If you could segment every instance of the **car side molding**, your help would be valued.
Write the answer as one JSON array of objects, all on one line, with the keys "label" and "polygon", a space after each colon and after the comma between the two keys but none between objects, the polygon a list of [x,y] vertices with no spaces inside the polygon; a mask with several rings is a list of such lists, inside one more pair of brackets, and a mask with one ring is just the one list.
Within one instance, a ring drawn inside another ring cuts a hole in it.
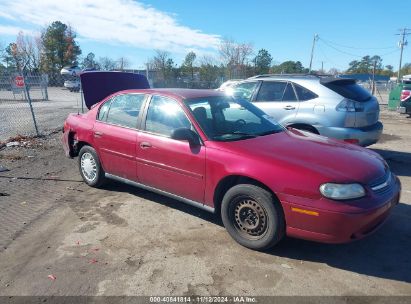
[{"label": "car side molding", "polygon": [[146,185],[132,181],[128,179],[107,173],[105,173],[105,177],[109,179],[115,180],[135,187],[141,188],[145,190],[151,191],[156,193],[162,195],[175,199],[187,204],[201,209],[207,211],[211,213],[215,213],[215,208],[206,205],[199,202],[193,201],[177,195]]}]

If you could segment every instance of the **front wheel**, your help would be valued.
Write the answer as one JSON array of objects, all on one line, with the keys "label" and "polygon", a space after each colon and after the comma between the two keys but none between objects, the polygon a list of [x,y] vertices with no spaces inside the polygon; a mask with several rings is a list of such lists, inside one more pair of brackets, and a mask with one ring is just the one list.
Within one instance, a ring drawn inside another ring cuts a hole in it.
[{"label": "front wheel", "polygon": [[94,148],[90,146],[83,146],[79,152],[79,156],[78,160],[80,173],[84,181],[90,186],[95,187],[99,187],[103,185],[106,180],[104,171],[102,167],[98,156]]},{"label": "front wheel", "polygon": [[283,212],[279,204],[270,192],[258,186],[246,184],[241,184],[235,186],[228,190],[223,199],[221,207],[221,214],[224,225],[229,234],[240,244],[251,249],[258,250],[263,250],[272,247],[278,243],[284,235],[285,225]]}]

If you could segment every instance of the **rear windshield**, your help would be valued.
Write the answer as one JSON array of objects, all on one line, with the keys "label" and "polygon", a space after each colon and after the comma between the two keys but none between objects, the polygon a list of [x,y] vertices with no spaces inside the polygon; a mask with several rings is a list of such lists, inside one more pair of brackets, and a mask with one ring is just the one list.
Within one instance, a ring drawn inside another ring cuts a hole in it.
[{"label": "rear windshield", "polygon": [[366,101],[370,99],[371,99],[372,95],[365,89],[354,82],[353,81],[349,81],[337,80],[339,81],[335,81],[326,83],[321,83],[325,86],[335,92],[339,94],[345,98],[357,101]]}]

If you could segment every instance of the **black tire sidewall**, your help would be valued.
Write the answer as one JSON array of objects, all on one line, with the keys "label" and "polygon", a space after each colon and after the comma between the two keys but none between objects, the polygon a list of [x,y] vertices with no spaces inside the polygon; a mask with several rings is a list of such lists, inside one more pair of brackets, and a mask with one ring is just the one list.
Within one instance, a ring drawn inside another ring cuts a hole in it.
[{"label": "black tire sidewall", "polygon": [[[78,164],[80,173],[83,179],[86,184],[92,187],[98,187],[102,186],[105,181],[105,173],[101,165],[100,160],[95,149],[90,146],[84,146],[80,149],[78,157]],[[93,157],[96,163],[97,171],[97,175],[96,179],[92,182],[89,181],[84,177],[81,166],[81,159],[82,155],[87,152],[90,153]]]},{"label": "black tire sidewall", "polygon": [[[271,193],[260,187],[253,185],[241,184],[230,188],[224,196],[221,206],[221,215],[224,225],[230,236],[240,244],[251,249],[258,250],[264,250],[272,247],[280,241],[284,235],[284,219],[283,212]],[[229,214],[233,203],[240,197],[249,197],[256,201],[265,209],[267,216],[267,229],[264,235],[259,240],[251,240],[244,237],[238,232]]]}]

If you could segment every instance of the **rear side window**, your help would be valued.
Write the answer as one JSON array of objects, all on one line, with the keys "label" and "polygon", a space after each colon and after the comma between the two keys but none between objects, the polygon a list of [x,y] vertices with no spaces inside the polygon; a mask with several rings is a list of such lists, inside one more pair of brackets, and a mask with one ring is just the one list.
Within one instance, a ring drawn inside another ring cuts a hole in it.
[{"label": "rear side window", "polygon": [[287,101],[297,101],[295,93],[291,84],[286,82],[268,81],[264,81],[261,86],[257,96],[256,101],[272,101],[276,102]]},{"label": "rear side window", "polygon": [[[117,96],[112,99],[107,115],[106,120],[107,123],[133,128],[137,128],[137,119],[139,115],[143,102],[146,96],[142,94],[123,94]],[[105,106],[104,104],[102,108]]]},{"label": "rear side window", "polygon": [[111,101],[113,100],[108,100],[110,101],[105,102],[101,107],[99,111],[98,118],[98,120],[102,121],[106,121],[108,111],[110,107]]},{"label": "rear side window", "polygon": [[319,96],[309,90],[299,85],[294,83],[294,87],[298,97],[299,101],[305,101],[317,98]]},{"label": "rear side window", "polygon": [[365,89],[360,86],[353,81],[349,80],[345,81],[346,80],[336,80],[338,81],[327,82],[322,84],[333,91],[337,93],[345,98],[357,101],[366,101],[370,99],[371,99],[372,95]]}]

